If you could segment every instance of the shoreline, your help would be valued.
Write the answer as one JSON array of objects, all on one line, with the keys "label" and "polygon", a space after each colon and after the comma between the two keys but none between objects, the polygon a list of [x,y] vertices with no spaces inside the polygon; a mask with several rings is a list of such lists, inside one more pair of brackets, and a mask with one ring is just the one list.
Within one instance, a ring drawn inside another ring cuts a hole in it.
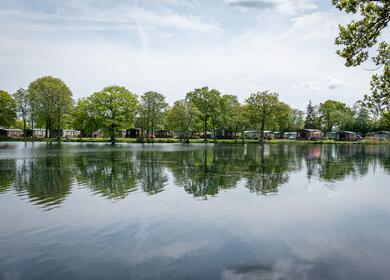
[{"label": "shoreline", "polygon": [[[390,141],[360,140],[362,141],[345,141],[323,140],[295,140],[276,139],[272,140],[264,140],[264,144],[328,144],[342,144],[365,145],[386,145],[390,144]],[[169,144],[186,144],[179,139],[173,138],[156,138],[153,143],[148,140],[141,142],[136,138],[117,138],[114,143],[142,144],[164,143]],[[241,139],[234,140],[236,139],[218,139],[215,143],[213,139],[209,139],[206,143],[203,139],[190,139],[189,145],[190,144],[257,144],[261,143],[257,140],[250,139],[246,139],[243,143]],[[60,142],[67,143],[111,143],[110,139],[102,138],[71,138],[69,139],[61,139]],[[58,142],[58,140],[54,138],[37,138],[32,141],[32,139],[0,138],[0,142],[46,142],[50,143],[54,142]]]}]

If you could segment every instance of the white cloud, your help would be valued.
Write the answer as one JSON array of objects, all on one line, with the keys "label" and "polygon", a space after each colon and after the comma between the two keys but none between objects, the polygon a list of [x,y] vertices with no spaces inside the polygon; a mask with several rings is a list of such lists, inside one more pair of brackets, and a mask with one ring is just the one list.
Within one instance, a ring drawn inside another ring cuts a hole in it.
[{"label": "white cloud", "polygon": [[226,3],[233,7],[236,7],[244,9],[255,9],[259,10],[270,9],[274,9],[287,14],[295,14],[302,11],[308,11],[317,9],[317,6],[310,0],[225,0]]},{"label": "white cloud", "polygon": [[[168,0],[139,1],[140,6],[135,6],[123,1],[111,2],[105,7],[102,0],[94,6],[95,2],[70,0],[65,2],[55,1],[56,8],[49,12],[45,9],[30,9],[14,6],[0,6],[0,73],[3,88],[13,91],[42,75],[58,76],[68,83],[76,97],[85,96],[110,84],[121,84],[138,94],[153,89],[167,96],[168,103],[184,97],[185,93],[196,87],[207,85],[211,87],[223,89],[224,93],[236,94],[242,102],[250,93],[268,89],[280,93],[281,99],[293,106],[303,109],[309,99],[317,103],[329,98],[336,98],[348,103],[358,99],[369,90],[370,73],[358,68],[348,69],[343,65],[343,60],[335,54],[334,39],[333,28],[345,18],[326,9],[308,14],[304,14],[314,8],[309,1],[291,1],[272,0],[279,6],[264,13],[252,12],[243,13],[238,9],[233,9],[221,1],[189,1],[191,7]],[[338,92],[329,89],[330,76],[349,83],[342,95],[334,95]],[[297,14],[285,14],[281,7],[292,5],[297,3],[301,12]]]},{"label": "white cloud", "polygon": [[335,89],[340,88],[346,85],[346,83],[345,82],[341,80],[336,78],[328,77],[329,82],[328,87],[328,89],[332,89],[331,90]]},{"label": "white cloud", "polygon": [[323,90],[323,88],[321,82],[317,81],[306,81],[299,84],[293,84],[291,87],[295,89],[307,89],[311,91],[319,91]]}]

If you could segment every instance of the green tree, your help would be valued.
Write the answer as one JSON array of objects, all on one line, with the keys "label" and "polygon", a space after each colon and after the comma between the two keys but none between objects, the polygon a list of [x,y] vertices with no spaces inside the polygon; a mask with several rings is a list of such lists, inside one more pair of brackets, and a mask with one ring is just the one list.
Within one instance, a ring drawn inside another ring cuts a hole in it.
[{"label": "green tree", "polygon": [[384,130],[390,130],[390,110],[384,113],[383,114],[380,120],[380,127]]},{"label": "green tree", "polygon": [[141,100],[140,105],[142,107],[142,111],[144,123],[147,134],[152,140],[155,134],[155,130],[158,125],[162,124],[163,116],[166,109],[168,105],[165,101],[165,97],[161,94],[157,92],[150,91],[145,93],[141,96]]},{"label": "green tree", "polygon": [[305,128],[310,129],[319,129],[319,122],[318,111],[316,107],[312,105],[312,103],[310,100],[308,106],[307,104],[306,112],[305,125],[304,123]]},{"label": "green tree", "polygon": [[220,99],[219,121],[218,124],[221,128],[225,128],[231,130],[235,130],[234,121],[234,119],[235,115],[233,114],[236,108],[240,106],[237,96],[231,95],[222,95]]},{"label": "green tree", "polygon": [[320,104],[319,111],[323,129],[326,131],[332,131],[332,127],[336,127],[340,129],[344,129],[348,127],[352,122],[352,110],[344,103],[338,101],[332,100],[328,100]]},{"label": "green tree", "polygon": [[110,137],[111,142],[114,143],[117,131],[120,129],[127,128],[133,125],[137,106],[137,99],[136,95],[127,90],[125,87],[115,86],[108,86],[102,90],[93,94],[93,95],[89,97],[90,105],[90,111],[92,116],[96,121]]},{"label": "green tree", "polygon": [[353,14],[360,13],[361,17],[359,20],[353,20],[346,26],[339,26],[339,34],[335,41],[336,45],[343,46],[343,49],[337,51],[337,54],[344,58],[348,67],[360,65],[370,57],[370,49],[378,45],[376,56],[371,57],[377,69],[383,68],[383,75],[374,74],[372,78],[371,85],[372,95],[366,95],[365,100],[368,107],[376,107],[382,113],[390,109],[390,44],[385,41],[381,41],[381,33],[387,27],[390,20],[390,0],[332,0],[333,5],[342,11]]},{"label": "green tree", "polygon": [[202,88],[198,88],[192,91],[187,93],[186,100],[190,102],[196,107],[197,111],[197,116],[203,125],[204,135],[204,140],[207,141],[207,136],[208,122],[213,116],[212,122],[214,130],[217,121],[216,117],[219,110],[219,100],[220,94],[217,90],[211,89],[210,91],[208,87],[204,87]]},{"label": "green tree", "polygon": [[264,131],[270,124],[271,120],[275,119],[276,114],[280,113],[280,104],[278,94],[273,92],[265,91],[261,92],[259,91],[256,93],[252,93],[246,100],[248,107],[249,112],[252,119],[255,124],[259,125],[261,133],[260,141],[264,141]]},{"label": "green tree", "polygon": [[173,107],[168,110],[166,116],[166,122],[169,129],[174,130],[179,130],[181,140],[184,136],[188,142],[190,134],[189,130],[190,130],[193,124],[194,119],[196,112],[193,104],[183,99],[184,100],[179,100],[174,103]]},{"label": "green tree", "polygon": [[292,109],[289,116],[289,124],[288,131],[297,131],[303,129],[305,125],[304,112],[298,109]]},{"label": "green tree", "polygon": [[353,108],[353,125],[351,130],[362,133],[364,135],[368,133],[372,128],[373,126],[373,122],[368,109],[366,107],[362,101],[357,101],[359,102],[356,102]]},{"label": "green tree", "polygon": [[235,140],[237,143],[237,135],[239,131],[242,137],[242,141],[245,142],[244,135],[244,130],[249,127],[250,122],[249,115],[247,110],[247,106],[240,104],[236,96],[225,95],[222,99],[227,101],[225,104],[228,106],[222,106],[221,112],[224,114],[223,120],[225,124],[224,126],[228,129],[234,131]]},{"label": "green tree", "polygon": [[80,131],[80,137],[88,135],[91,135],[93,131],[97,130],[99,128],[94,118],[91,118],[92,114],[91,113],[91,104],[90,99],[86,98],[79,98],[72,112],[72,127]]},{"label": "green tree", "polygon": [[21,119],[23,123],[23,130],[24,140],[26,137],[27,124],[30,113],[30,103],[27,90],[22,88],[19,88],[13,95],[14,98],[16,103],[16,111],[18,115]]},{"label": "green tree", "polygon": [[16,105],[15,101],[9,93],[5,91],[1,90],[0,91],[0,127],[8,127],[12,126],[16,119]]},{"label": "green tree", "polygon": [[49,130],[56,127],[58,132],[57,134],[60,138],[60,130],[63,125],[63,116],[71,111],[73,104],[72,93],[66,84],[62,80],[49,76],[38,78],[38,79],[30,83],[28,90],[32,112],[38,123],[40,123],[44,125],[46,129],[46,137],[49,137]]},{"label": "green tree", "polygon": [[290,119],[292,112],[293,109],[287,104],[283,102],[279,102],[278,114],[275,115],[273,130],[275,131],[279,130],[280,131],[288,131],[290,127]]}]

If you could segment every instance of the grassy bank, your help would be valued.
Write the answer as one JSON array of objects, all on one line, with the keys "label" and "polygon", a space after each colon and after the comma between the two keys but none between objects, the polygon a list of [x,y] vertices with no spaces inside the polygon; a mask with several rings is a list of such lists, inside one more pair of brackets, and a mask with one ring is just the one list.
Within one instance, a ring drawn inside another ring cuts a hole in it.
[{"label": "grassy bank", "polygon": [[[264,142],[267,144],[279,144],[283,143],[304,144],[352,144],[356,145],[373,144],[390,144],[390,141],[379,141],[365,140],[354,142],[345,141],[323,140],[316,141],[302,140],[281,140],[265,140]],[[110,143],[110,139],[106,138],[72,138],[67,140],[63,139],[62,138],[61,142],[88,143]],[[155,138],[153,143],[183,143],[179,139],[171,138]],[[234,139],[218,139],[216,144],[242,144],[242,140],[238,139],[236,142]],[[131,138],[117,138],[115,142],[120,143],[141,143],[139,139]],[[57,142],[57,139],[51,138],[53,139],[34,139],[34,142]],[[23,142],[23,139],[7,138],[0,138],[0,141],[4,141]],[[205,143],[203,139],[190,139],[190,143]],[[258,140],[245,139],[245,143],[259,143]],[[214,139],[209,139],[207,143],[214,143]],[[144,143],[150,143],[146,138]],[[31,139],[26,139],[27,142],[31,142]]]}]

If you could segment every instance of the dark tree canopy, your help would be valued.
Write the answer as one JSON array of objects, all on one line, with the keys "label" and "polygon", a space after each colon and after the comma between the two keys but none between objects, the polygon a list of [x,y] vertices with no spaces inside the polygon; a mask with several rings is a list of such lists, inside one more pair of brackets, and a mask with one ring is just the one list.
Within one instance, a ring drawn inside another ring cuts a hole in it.
[{"label": "dark tree canopy", "polygon": [[[360,13],[361,17],[359,20],[354,20],[345,26],[339,26],[339,35],[336,39],[336,44],[344,47],[336,52],[346,60],[346,66],[358,66],[367,60],[370,56],[370,52],[376,51],[376,54],[371,57],[372,61],[377,69],[383,69],[383,74],[374,74],[372,78],[371,85],[372,95],[366,95],[364,99],[367,107],[375,113],[380,114],[390,109],[390,43],[380,36],[388,26],[390,21],[390,0],[332,0],[333,4],[342,11],[353,14]],[[373,49],[376,45],[377,49]]]}]

